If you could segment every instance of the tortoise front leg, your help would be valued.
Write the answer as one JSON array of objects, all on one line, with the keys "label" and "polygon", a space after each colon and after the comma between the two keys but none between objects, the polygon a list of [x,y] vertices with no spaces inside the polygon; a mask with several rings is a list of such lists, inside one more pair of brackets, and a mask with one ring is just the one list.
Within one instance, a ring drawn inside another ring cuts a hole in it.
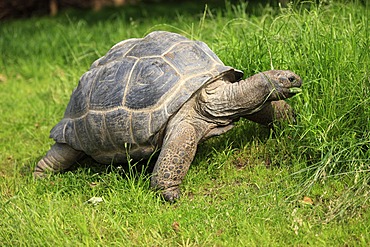
[{"label": "tortoise front leg", "polygon": [[35,168],[33,175],[36,178],[40,178],[46,175],[47,172],[59,172],[68,169],[72,165],[78,160],[84,156],[83,152],[75,150],[67,144],[55,143],[43,158],[40,160]]},{"label": "tortoise front leg", "polygon": [[272,101],[265,104],[264,108],[263,108],[259,111],[250,115],[245,116],[247,119],[260,124],[268,126],[271,126],[273,122],[278,122],[283,121],[294,122],[295,120],[295,116],[293,108],[286,102],[284,100],[280,100],[278,101]]},{"label": "tortoise front leg", "polygon": [[194,128],[191,124],[184,121],[170,128],[165,137],[160,154],[154,168],[151,180],[151,186],[154,188],[161,189],[163,197],[168,201],[174,201],[180,197],[180,191],[179,186],[185,176],[196,153],[197,143],[196,132]]}]

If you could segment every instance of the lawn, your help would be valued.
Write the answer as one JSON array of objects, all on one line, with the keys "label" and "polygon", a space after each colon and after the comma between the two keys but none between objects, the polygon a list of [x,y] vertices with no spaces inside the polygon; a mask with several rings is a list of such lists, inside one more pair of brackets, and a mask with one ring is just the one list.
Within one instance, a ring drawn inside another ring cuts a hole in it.
[{"label": "lawn", "polygon": [[[65,10],[55,17],[34,17],[30,19],[11,20],[0,22],[0,218],[0,242],[2,246],[311,246],[369,246],[370,242],[370,51],[369,6],[356,2],[326,1],[322,4],[303,2],[290,5],[285,8],[240,3],[223,5],[195,3],[168,4],[145,4],[114,9],[108,8],[96,13],[78,10]],[[295,124],[281,123],[272,131],[242,119],[232,131],[202,143],[182,185],[182,198],[174,204],[164,202],[156,191],[150,190],[150,173],[138,169],[147,162],[133,163],[128,167],[98,165],[90,160],[70,171],[37,181],[32,178],[32,169],[54,142],[48,138],[50,130],[62,117],[72,91],[77,85],[79,78],[95,60],[106,53],[111,46],[124,39],[143,36],[154,30],[171,31],[206,42],[224,63],[244,71],[246,77],[268,69],[289,69],[300,75],[304,81],[302,93],[288,100],[298,114]],[[90,198],[103,198],[100,203],[87,203]]]}]

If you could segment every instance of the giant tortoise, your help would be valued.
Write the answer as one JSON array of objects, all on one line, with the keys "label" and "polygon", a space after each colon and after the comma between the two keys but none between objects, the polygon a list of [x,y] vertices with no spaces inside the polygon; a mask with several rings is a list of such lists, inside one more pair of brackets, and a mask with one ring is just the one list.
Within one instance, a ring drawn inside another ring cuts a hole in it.
[{"label": "giant tortoise", "polygon": [[63,118],[51,131],[50,136],[56,142],[38,163],[34,172],[34,177],[43,177],[48,171],[57,172],[66,169],[87,155],[102,164],[123,163],[130,159],[138,160],[149,157],[156,150],[161,149],[151,177],[151,186],[162,191],[164,198],[170,202],[180,197],[179,186],[184,178],[195,155],[198,144],[206,139],[229,131],[241,117],[266,125],[283,116],[282,112],[292,108],[283,100],[300,92],[301,78],[293,72],[284,70],[273,70],[261,72],[243,80],[243,72],[225,65],[205,43],[188,39],[178,34],[162,31],[155,31],[142,38],[124,40],[111,48],[106,55],[95,61],[89,70],[80,79],[78,86],[73,92]]}]

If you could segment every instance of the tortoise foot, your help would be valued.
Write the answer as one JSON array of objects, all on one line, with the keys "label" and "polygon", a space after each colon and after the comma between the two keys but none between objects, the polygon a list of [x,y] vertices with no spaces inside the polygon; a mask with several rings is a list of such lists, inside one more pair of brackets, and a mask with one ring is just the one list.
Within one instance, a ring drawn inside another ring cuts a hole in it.
[{"label": "tortoise foot", "polygon": [[180,198],[180,189],[177,187],[171,187],[166,189],[161,193],[164,199],[169,202],[174,202],[178,199]]}]

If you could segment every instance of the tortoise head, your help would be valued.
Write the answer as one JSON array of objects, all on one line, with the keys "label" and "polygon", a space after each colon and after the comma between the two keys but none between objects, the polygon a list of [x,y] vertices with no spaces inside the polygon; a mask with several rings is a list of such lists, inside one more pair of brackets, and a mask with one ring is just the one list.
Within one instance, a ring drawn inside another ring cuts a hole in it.
[{"label": "tortoise head", "polygon": [[271,70],[269,71],[262,72],[259,74],[263,77],[261,79],[267,83],[270,93],[268,99],[271,100],[278,100],[288,98],[293,96],[301,91],[302,80],[299,76],[292,72],[288,70]]},{"label": "tortoise head", "polygon": [[202,90],[198,99],[200,112],[206,117],[214,119],[219,123],[219,119],[237,119],[252,114],[261,110],[271,101],[275,101],[285,99],[293,96],[301,91],[300,86],[303,84],[301,78],[293,72],[285,70],[271,70],[256,74],[246,79],[235,82],[226,82],[222,80],[218,80],[210,84]]}]

